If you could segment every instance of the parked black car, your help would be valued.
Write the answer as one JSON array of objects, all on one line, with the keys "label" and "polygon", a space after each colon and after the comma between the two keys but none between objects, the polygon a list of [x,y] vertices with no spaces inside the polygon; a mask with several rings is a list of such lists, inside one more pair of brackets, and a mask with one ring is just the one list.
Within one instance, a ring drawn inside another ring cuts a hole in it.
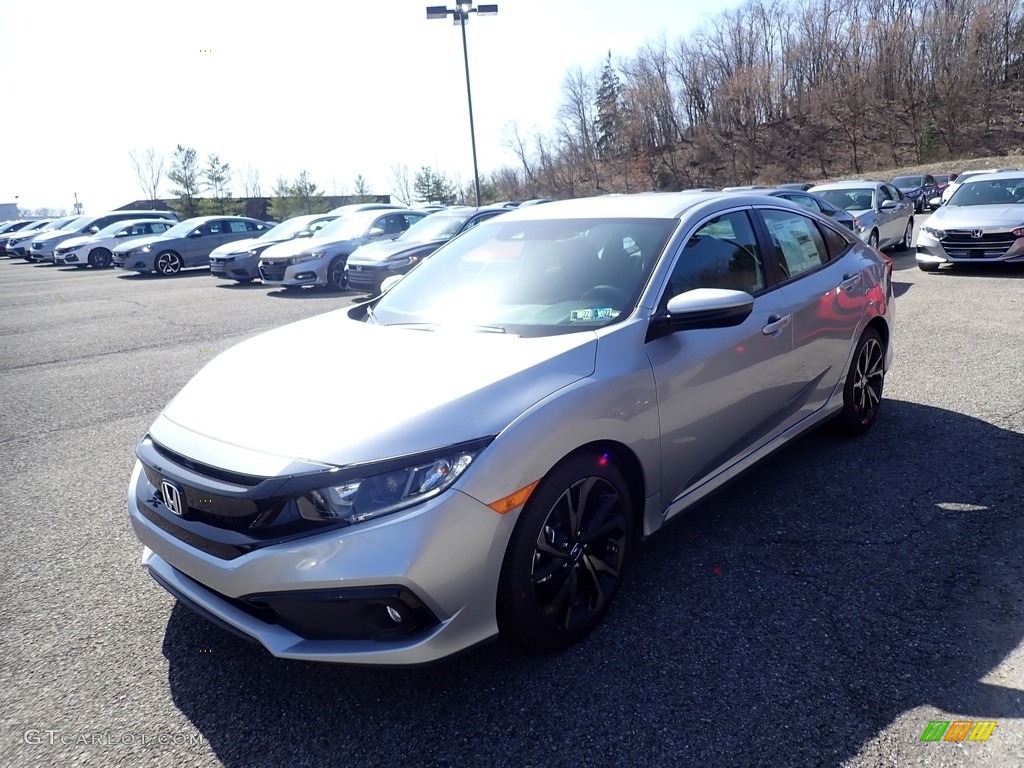
[{"label": "parked black car", "polygon": [[895,177],[890,183],[899,189],[909,199],[914,203],[916,212],[921,213],[927,208],[931,209],[930,200],[941,193],[935,177],[929,174]]}]

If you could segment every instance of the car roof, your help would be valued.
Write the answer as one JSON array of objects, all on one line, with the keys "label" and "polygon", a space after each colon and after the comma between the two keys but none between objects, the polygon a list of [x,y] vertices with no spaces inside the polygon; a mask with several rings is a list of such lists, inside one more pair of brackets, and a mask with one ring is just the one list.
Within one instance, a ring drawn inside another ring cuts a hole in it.
[{"label": "car roof", "polygon": [[[502,221],[527,220],[554,220],[574,218],[680,218],[685,212],[704,204],[716,201],[726,201],[732,205],[742,201],[749,204],[766,203],[766,195],[753,192],[694,191],[696,192],[650,192],[627,194],[611,194],[602,196],[556,201],[542,205],[511,209],[500,217]],[[781,202],[780,198],[773,198],[771,202]]]},{"label": "car roof", "polygon": [[888,183],[883,181],[864,179],[859,180],[847,180],[834,182],[830,182],[817,185],[810,190],[811,191],[826,189],[845,189],[862,188],[866,186],[871,186],[876,187]]},{"label": "car roof", "polygon": [[1024,180],[1024,172],[1016,171],[1018,172],[999,171],[997,172],[986,172],[978,174],[972,174],[964,183],[971,183],[979,181],[991,181],[998,180],[1002,181],[1013,180]]}]

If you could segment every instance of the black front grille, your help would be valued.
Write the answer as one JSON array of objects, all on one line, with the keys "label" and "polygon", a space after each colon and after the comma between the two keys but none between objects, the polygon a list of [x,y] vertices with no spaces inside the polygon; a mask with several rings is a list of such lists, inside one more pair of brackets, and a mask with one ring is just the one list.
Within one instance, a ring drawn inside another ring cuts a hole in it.
[{"label": "black front grille", "polygon": [[1010,232],[981,233],[980,237],[975,237],[971,231],[947,231],[945,237],[940,240],[941,245],[948,255],[955,258],[1001,258],[1013,246],[1017,239]]},{"label": "black front grille", "polygon": [[287,267],[287,263],[280,263],[278,264],[261,264],[259,268],[261,276],[264,280],[280,281],[284,280]]},{"label": "black front grille", "polygon": [[211,260],[210,264],[210,268],[211,274],[216,275],[222,275],[225,273],[225,269],[226,265],[225,262],[217,260]]},{"label": "black front grille", "polygon": [[112,261],[115,266],[119,267],[123,267],[125,263],[126,255],[125,253],[114,252],[112,256]]}]

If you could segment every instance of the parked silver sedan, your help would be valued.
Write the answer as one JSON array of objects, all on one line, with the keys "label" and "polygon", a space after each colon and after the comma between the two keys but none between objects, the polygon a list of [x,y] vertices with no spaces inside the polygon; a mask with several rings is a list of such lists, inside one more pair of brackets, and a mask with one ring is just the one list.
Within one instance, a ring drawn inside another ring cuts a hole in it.
[{"label": "parked silver sedan", "polygon": [[918,239],[916,258],[919,268],[924,271],[935,271],[946,264],[992,262],[1024,263],[1024,173],[997,172],[972,176],[958,187],[948,201],[936,211],[922,227]]},{"label": "parked silver sedan", "polygon": [[[534,650],[560,648],[583,639],[606,616],[636,546],[722,484],[811,428],[832,420],[847,433],[864,434],[878,415],[895,327],[890,260],[838,225],[782,199],[719,193],[662,193],[580,199],[509,211],[449,241],[374,300],[267,332],[218,355],[170,402],[139,444],[128,495],[129,513],[149,574],[183,603],[284,658],[372,664],[410,664],[434,661],[497,636]],[[332,407],[280,399],[313,371]],[[272,401],[279,419],[251,419]],[[366,361],[364,375],[353,375],[352,360]],[[223,392],[232,392],[232,408],[223,408]]]},{"label": "parked silver sedan", "polygon": [[893,248],[900,251],[910,249],[913,237],[915,205],[898,189],[890,183],[868,180],[858,180],[828,183],[812,187],[809,191],[820,196],[832,204],[854,215],[854,229],[864,242],[875,248]]}]

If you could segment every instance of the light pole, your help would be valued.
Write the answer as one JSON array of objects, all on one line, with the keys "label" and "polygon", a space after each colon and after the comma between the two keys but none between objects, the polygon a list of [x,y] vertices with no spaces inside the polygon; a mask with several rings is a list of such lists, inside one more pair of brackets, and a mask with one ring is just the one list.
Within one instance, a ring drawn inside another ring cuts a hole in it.
[{"label": "light pole", "polygon": [[480,15],[496,15],[499,7],[495,4],[482,4],[474,9],[472,0],[458,0],[456,9],[449,9],[444,6],[426,6],[427,19],[445,19],[449,15],[453,15],[453,23],[461,27],[462,41],[464,60],[471,143],[473,163],[476,206],[480,207],[480,189],[470,82],[470,78],[466,32],[466,23],[471,12]]}]

